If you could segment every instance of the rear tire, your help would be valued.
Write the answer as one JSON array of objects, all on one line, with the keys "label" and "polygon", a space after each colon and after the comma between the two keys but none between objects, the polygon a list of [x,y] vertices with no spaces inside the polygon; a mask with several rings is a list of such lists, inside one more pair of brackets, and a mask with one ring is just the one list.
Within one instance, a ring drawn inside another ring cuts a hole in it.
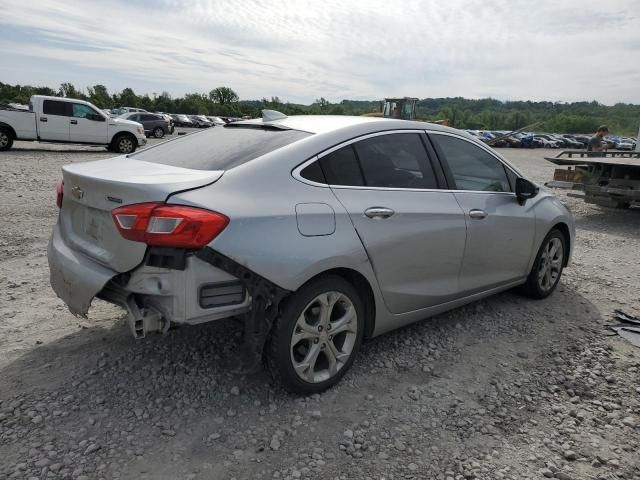
[{"label": "rear tire", "polygon": [[307,394],[318,393],[336,384],[350,368],[359,350],[362,341],[365,323],[364,318],[365,312],[361,298],[354,286],[341,277],[332,275],[319,278],[305,285],[289,298],[282,313],[275,321],[270,338],[265,349],[265,360],[272,377],[289,391]]},{"label": "rear tire", "polygon": [[0,151],[4,151],[8,150],[12,147],[14,139],[11,131],[5,128],[0,128]]},{"label": "rear tire", "polygon": [[153,131],[153,136],[156,138],[163,138],[165,134],[165,133],[164,129],[160,127],[156,127]]},{"label": "rear tire", "polygon": [[547,235],[543,241],[526,282],[521,288],[522,293],[527,296],[536,299],[542,299],[551,295],[558,285],[565,263],[566,248],[567,240],[562,232],[557,229],[552,229]]},{"label": "rear tire", "polygon": [[120,133],[114,138],[113,143],[113,147],[114,151],[123,154],[128,154],[132,153],[136,150],[137,144],[137,140],[132,134],[126,133]]}]

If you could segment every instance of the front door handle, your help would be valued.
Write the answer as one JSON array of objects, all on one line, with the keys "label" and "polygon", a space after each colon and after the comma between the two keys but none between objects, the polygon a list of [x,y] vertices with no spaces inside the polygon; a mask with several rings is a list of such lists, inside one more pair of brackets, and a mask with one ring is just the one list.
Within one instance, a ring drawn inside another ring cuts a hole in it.
[{"label": "front door handle", "polygon": [[370,207],[363,213],[368,217],[374,219],[385,219],[391,217],[395,213],[392,209],[385,207]]},{"label": "front door handle", "polygon": [[483,219],[487,217],[489,215],[484,210],[478,209],[473,209],[469,211],[469,216],[474,219]]},{"label": "front door handle", "polygon": [[40,117],[40,121],[42,122],[46,122],[48,121],[47,117]]},{"label": "front door handle", "polygon": [[73,119],[75,120],[70,120],[70,124],[76,124],[78,123],[77,120]]}]

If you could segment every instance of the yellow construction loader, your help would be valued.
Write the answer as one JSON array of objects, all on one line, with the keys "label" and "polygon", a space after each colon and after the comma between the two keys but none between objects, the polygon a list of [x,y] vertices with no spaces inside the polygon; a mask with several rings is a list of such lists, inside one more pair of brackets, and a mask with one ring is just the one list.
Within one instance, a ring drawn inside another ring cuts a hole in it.
[{"label": "yellow construction loader", "polygon": [[388,97],[381,104],[380,111],[365,114],[362,116],[391,118],[409,120],[416,120],[445,125],[448,125],[448,119],[432,121],[424,119],[416,118],[415,111],[418,98],[410,97]]}]

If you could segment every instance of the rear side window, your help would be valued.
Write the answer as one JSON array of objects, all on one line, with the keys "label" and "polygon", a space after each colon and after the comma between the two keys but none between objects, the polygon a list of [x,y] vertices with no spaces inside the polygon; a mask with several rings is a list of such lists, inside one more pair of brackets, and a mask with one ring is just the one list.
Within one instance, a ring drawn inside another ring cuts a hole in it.
[{"label": "rear side window", "polygon": [[431,134],[431,138],[439,147],[443,153],[456,183],[456,189],[470,191],[505,192],[510,192],[511,188],[505,168],[501,162],[483,149],[468,141],[447,135]]},{"label": "rear side window", "polygon": [[69,102],[64,102],[52,100],[44,100],[43,105],[43,114],[62,116],[70,116],[70,108],[68,108]]},{"label": "rear side window", "polygon": [[322,169],[324,173],[327,183],[331,185],[360,186],[365,186],[364,179],[356,156],[352,146],[347,146],[331,153],[325,156],[320,160]]},{"label": "rear side window", "polygon": [[231,128],[217,127],[166,142],[130,155],[138,160],[198,170],[228,170],[307,137],[312,134],[296,130],[269,129],[236,126]]},{"label": "rear side window", "polygon": [[403,134],[399,133],[372,137],[358,142],[354,144],[364,177],[367,186],[393,188],[414,188],[431,189],[438,188],[435,175],[428,160],[426,150],[418,134]]},{"label": "rear side window", "polygon": [[140,117],[142,121],[152,121],[161,119],[158,116],[149,114],[141,114]]}]

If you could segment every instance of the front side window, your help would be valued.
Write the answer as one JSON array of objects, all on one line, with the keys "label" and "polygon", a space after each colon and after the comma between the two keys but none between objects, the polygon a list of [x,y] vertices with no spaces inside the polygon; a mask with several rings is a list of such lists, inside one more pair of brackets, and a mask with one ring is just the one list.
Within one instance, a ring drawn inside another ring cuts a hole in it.
[{"label": "front side window", "polygon": [[91,117],[94,115],[98,115],[96,111],[92,108],[86,105],[73,103],[72,106],[72,116],[78,118],[86,118]]},{"label": "front side window", "polygon": [[496,192],[512,192],[505,168],[501,162],[483,149],[468,141],[447,135],[431,134],[431,138],[443,153],[453,176],[457,190]]},{"label": "front side window", "polygon": [[426,151],[419,134],[395,134],[375,136],[358,142],[354,144],[355,150],[359,159],[366,185],[374,187],[431,189],[438,188],[434,173],[429,163]]},{"label": "front side window", "polygon": [[57,101],[53,100],[44,100],[43,105],[43,113],[49,115],[65,116],[69,116],[67,106],[68,102]]}]

